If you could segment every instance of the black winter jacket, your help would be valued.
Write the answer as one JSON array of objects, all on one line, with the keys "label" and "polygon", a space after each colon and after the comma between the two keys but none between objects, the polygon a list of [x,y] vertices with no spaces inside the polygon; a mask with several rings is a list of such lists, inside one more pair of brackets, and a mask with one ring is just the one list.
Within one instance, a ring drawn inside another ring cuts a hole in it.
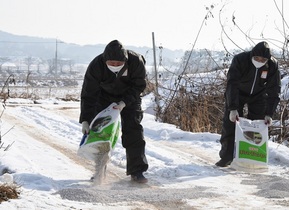
[{"label": "black winter jacket", "polygon": [[142,55],[141,55],[127,49],[127,59],[124,67],[116,74],[109,70],[105,62],[104,54],[101,54],[92,60],[88,67],[85,75],[81,93],[81,112],[79,122],[87,121],[90,123],[96,114],[96,108],[97,104],[101,104],[102,97],[103,98],[111,103],[114,102],[124,101],[127,107],[128,106],[135,102],[140,101],[140,96],[146,87],[146,83],[145,79],[146,73],[145,64],[145,60]]},{"label": "black winter jacket", "polygon": [[252,51],[248,51],[239,54],[234,57],[228,72],[227,79],[226,98],[227,106],[229,110],[238,110],[239,106],[239,96],[257,99],[259,97],[265,97],[267,100],[266,115],[272,116],[280,99],[279,96],[281,88],[281,84],[280,73],[278,69],[278,64],[277,60],[272,56],[265,65],[258,69],[253,65],[252,60]]}]

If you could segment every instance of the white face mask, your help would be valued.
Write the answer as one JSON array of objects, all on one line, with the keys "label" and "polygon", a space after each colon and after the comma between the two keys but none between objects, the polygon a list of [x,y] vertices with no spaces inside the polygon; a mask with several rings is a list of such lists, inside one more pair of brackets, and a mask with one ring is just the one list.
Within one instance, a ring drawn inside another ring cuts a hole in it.
[{"label": "white face mask", "polygon": [[253,64],[256,68],[260,68],[266,64],[266,62],[262,63],[263,62],[259,62],[255,60],[253,59],[255,58],[252,58],[252,62]]},{"label": "white face mask", "polygon": [[116,73],[120,71],[124,66],[124,64],[120,66],[115,66],[107,65],[107,66],[112,72]]}]

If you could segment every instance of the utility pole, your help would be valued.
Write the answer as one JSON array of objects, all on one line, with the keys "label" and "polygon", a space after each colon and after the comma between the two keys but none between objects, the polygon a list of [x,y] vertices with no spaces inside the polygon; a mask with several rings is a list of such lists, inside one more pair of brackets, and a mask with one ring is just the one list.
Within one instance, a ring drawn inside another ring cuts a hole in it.
[{"label": "utility pole", "polygon": [[155,96],[157,108],[156,109],[156,119],[157,121],[160,111],[160,104],[159,100],[158,85],[158,75],[156,63],[156,59],[155,44],[154,32],[152,32],[152,36],[153,48],[154,61],[155,77]]},{"label": "utility pole", "polygon": [[58,41],[56,38],[56,44],[55,57],[55,75],[57,75],[58,61],[58,56],[57,58],[58,54],[57,56],[58,51],[57,53],[58,49]]}]

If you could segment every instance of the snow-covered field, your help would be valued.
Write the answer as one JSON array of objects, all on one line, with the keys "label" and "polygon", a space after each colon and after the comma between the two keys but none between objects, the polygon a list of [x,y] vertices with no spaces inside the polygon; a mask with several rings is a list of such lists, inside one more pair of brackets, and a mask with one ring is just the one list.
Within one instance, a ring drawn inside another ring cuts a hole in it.
[{"label": "snow-covered field", "polygon": [[155,122],[153,115],[149,114],[151,109],[149,96],[143,99],[143,108],[145,112],[143,123],[147,145],[146,152],[149,163],[149,168],[145,175],[150,181],[146,184],[137,184],[130,181],[130,177],[126,176],[125,171],[126,162],[125,151],[119,141],[112,154],[110,163],[108,165],[106,181],[101,185],[95,185],[89,181],[94,172],[93,163],[80,158],[76,153],[82,136],[81,131],[81,126],[78,122],[80,108],[78,102],[64,102],[53,99],[38,101],[40,104],[34,104],[27,100],[9,99],[1,119],[1,135],[5,146],[14,143],[8,151],[0,150],[1,159],[0,164],[1,169],[8,167],[12,174],[0,177],[4,181],[8,182],[13,179],[20,187],[20,198],[1,203],[0,209],[25,209],[29,210],[50,209],[66,210],[71,209],[86,210],[91,209],[113,209],[117,210],[126,209],[148,210],[196,209],[289,209],[289,148],[269,141],[269,158],[268,171],[263,173],[249,173],[227,169],[215,168],[214,163],[219,160],[218,154],[220,147],[219,141],[220,135],[212,133],[193,133],[181,131],[173,125]]}]

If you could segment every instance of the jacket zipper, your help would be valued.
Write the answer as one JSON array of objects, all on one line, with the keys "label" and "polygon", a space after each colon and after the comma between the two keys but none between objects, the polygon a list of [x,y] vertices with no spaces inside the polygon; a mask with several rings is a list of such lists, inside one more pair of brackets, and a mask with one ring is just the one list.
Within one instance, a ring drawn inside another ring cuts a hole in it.
[{"label": "jacket zipper", "polygon": [[251,90],[250,95],[252,95],[256,81],[258,70],[258,68],[256,68],[255,73],[254,81],[253,82]]}]

